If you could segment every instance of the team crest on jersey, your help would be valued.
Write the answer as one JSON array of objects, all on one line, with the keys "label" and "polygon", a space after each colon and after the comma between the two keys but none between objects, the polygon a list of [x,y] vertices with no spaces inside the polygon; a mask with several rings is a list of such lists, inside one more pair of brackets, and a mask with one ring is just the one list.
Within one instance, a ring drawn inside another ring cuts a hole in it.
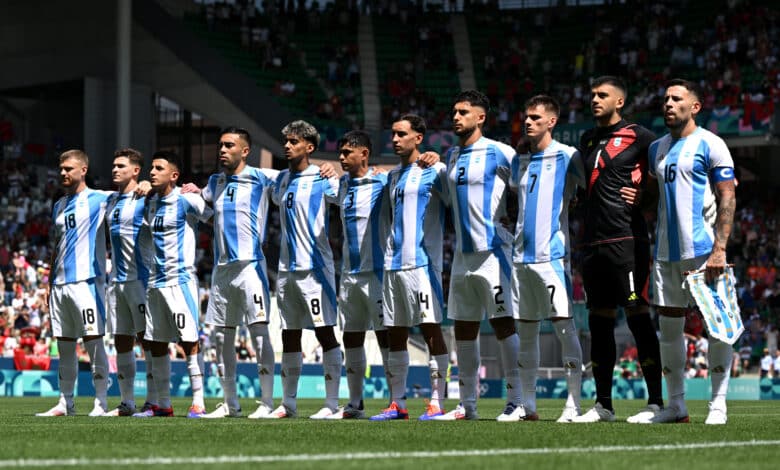
[{"label": "team crest on jersey", "polygon": [[616,147],[620,147],[620,146],[622,142],[622,137],[616,137],[613,142],[613,145]]}]

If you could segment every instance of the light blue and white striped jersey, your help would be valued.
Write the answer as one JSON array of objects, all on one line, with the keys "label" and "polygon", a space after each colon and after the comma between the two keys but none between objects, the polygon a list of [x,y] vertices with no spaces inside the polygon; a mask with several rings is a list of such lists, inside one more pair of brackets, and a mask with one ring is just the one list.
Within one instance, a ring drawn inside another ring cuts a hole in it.
[{"label": "light blue and white striped jersey", "polygon": [[59,285],[83,281],[105,275],[106,252],[104,219],[106,206],[109,198],[113,193],[87,188],[74,195],[64,196],[56,202],[53,208],[53,214],[56,256],[52,267],[54,284]]},{"label": "light blue and white striped jersey", "polygon": [[456,235],[456,249],[463,253],[470,253],[492,251],[511,242],[511,233],[501,225],[500,220],[506,213],[505,189],[510,175],[511,162],[515,157],[515,151],[509,146],[481,136],[478,141],[467,147],[454,146],[448,152],[446,157],[449,192]]},{"label": "light blue and white striped jersey", "polygon": [[374,272],[381,280],[384,267],[384,250],[387,234],[387,224],[382,215],[387,174],[375,174],[372,169],[365,176],[358,178],[353,178],[347,173],[340,178],[338,201],[340,208],[344,238],[342,256],[342,273]]},{"label": "light blue and white striped jersey", "polygon": [[649,148],[649,173],[657,178],[659,186],[659,198],[655,256],[655,260],[675,262],[708,254],[712,251],[716,211],[712,209],[716,203],[712,185],[714,180],[733,179],[733,160],[724,140],[704,128],[698,127],[690,136],[675,140],[668,134],[653,142]]},{"label": "light blue and white striped jersey", "polygon": [[445,212],[444,201],[446,197],[446,168],[444,164],[438,163],[431,167],[424,169],[413,163],[406,166],[398,166],[389,172],[386,196],[389,201],[392,219],[385,254],[385,270],[392,271],[401,270],[432,265],[437,272],[442,270],[443,233]]},{"label": "light blue and white striped jersey", "polygon": [[328,205],[337,203],[339,180],[335,178],[325,179],[320,176],[320,168],[313,164],[300,173],[284,170],[278,175],[272,196],[273,202],[280,207],[280,220],[282,231],[282,237],[279,270],[284,272],[310,270],[323,267],[333,270],[333,257],[329,241],[329,220]]},{"label": "light blue and white striped jersey", "polygon": [[246,166],[240,174],[230,176],[223,173],[212,174],[201,194],[204,200],[212,205],[214,213],[213,225],[214,233],[213,247],[216,266],[239,261],[253,261],[265,259],[261,248],[265,238],[268,208],[268,201],[279,171],[268,169],[262,169]]},{"label": "light blue and white striped jersey", "polygon": [[149,287],[154,288],[184,284],[196,278],[195,264],[197,233],[197,224],[199,220],[207,220],[211,215],[211,210],[207,208],[203,199],[198,194],[182,194],[177,186],[165,197],[153,196],[147,203],[145,221],[151,231],[153,250]]},{"label": "light blue and white striped jersey", "polygon": [[114,193],[109,200],[106,211],[106,218],[109,229],[112,253],[112,265],[111,280],[120,283],[138,280],[147,283],[149,276],[149,264],[151,260],[151,238],[148,229],[143,229],[146,197],[136,197],[134,192],[124,194]]},{"label": "light blue and white striped jersey", "polygon": [[569,253],[568,207],[578,185],[584,187],[585,181],[582,159],[576,149],[553,140],[543,151],[533,154],[518,155],[512,162],[512,172],[510,186],[517,190],[518,204],[518,214],[513,251],[513,262],[518,263],[540,263],[567,257]]}]

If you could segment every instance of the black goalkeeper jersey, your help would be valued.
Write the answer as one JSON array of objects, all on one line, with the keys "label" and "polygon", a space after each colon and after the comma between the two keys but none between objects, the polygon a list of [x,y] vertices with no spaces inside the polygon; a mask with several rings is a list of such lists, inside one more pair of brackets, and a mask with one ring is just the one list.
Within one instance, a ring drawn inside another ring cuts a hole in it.
[{"label": "black goalkeeper jersey", "polygon": [[585,244],[606,243],[630,238],[647,239],[647,225],[637,205],[631,206],[622,199],[619,191],[621,187],[642,187],[647,177],[647,153],[649,145],[655,138],[653,133],[641,126],[621,120],[617,124],[607,127],[597,127],[584,133],[580,141],[580,148],[584,164],[587,183],[585,202]]}]

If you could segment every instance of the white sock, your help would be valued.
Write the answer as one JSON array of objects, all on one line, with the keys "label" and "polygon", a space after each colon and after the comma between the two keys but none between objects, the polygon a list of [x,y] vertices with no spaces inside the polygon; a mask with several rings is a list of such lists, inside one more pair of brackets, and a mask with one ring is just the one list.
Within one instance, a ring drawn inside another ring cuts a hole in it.
[{"label": "white sock", "polygon": [[506,382],[507,394],[507,401],[516,404],[522,403],[522,384],[520,379],[519,356],[519,348],[520,342],[518,334],[516,333],[503,339],[498,341],[499,348]]},{"label": "white sock", "polygon": [[103,342],[103,337],[84,342],[84,346],[88,353],[90,358],[93,379],[93,383],[95,388],[96,398],[102,407],[107,410],[108,365],[108,360]]},{"label": "white sock", "polygon": [[390,351],[388,355],[388,369],[391,376],[391,389],[393,394],[392,399],[401,409],[406,409],[406,398],[405,394],[406,388],[406,381],[408,376],[409,362],[409,354],[407,349],[402,351]]},{"label": "white sock", "polygon": [[66,406],[73,406],[75,384],[78,373],[78,361],[76,353],[76,341],[58,341],[58,348],[60,357],[58,369],[59,383],[61,394],[61,398]]},{"label": "white sock", "polygon": [[456,341],[459,372],[459,383],[461,403],[467,411],[476,411],[479,381],[480,350],[479,339],[474,340],[462,340]]},{"label": "white sock", "polygon": [[158,406],[161,408],[171,408],[170,391],[170,382],[171,368],[170,357],[166,354],[159,356],[151,356],[152,370],[154,377],[154,382],[158,399]]},{"label": "white sock", "polygon": [[726,411],[726,397],[728,388],[731,365],[733,358],[733,350],[732,346],[717,339],[711,338],[709,343],[708,352],[708,358],[710,375],[712,387],[712,403],[714,407]]},{"label": "white sock", "polygon": [[237,393],[236,373],[237,365],[237,357],[235,347],[236,328],[224,328],[224,343],[222,360],[223,366],[223,391],[225,403],[230,407],[236,409],[240,409]]},{"label": "white sock", "polygon": [[225,374],[224,365],[225,336],[225,327],[215,326],[214,342],[217,364],[217,373],[219,381],[224,393],[224,378]]},{"label": "white sock", "polygon": [[388,363],[389,353],[389,348],[380,348],[380,353],[382,357],[383,368],[385,376],[388,389],[388,396],[391,402],[393,397],[392,392],[392,383],[391,376],[389,373],[389,367]]},{"label": "white sock", "polygon": [[346,377],[350,396],[349,400],[349,404],[356,409],[360,406],[360,402],[363,398],[364,382],[367,365],[365,350],[362,346],[355,348],[345,348],[345,357]]},{"label": "white sock", "polygon": [[294,412],[297,412],[297,396],[298,384],[301,373],[302,365],[302,352],[282,353],[282,375],[283,399],[282,404]]},{"label": "white sock", "polygon": [[580,408],[582,374],[582,348],[576,330],[573,319],[565,319],[552,322],[557,336],[562,346],[562,360],[567,382],[568,395],[565,406],[572,408]]},{"label": "white sock", "polygon": [[273,347],[269,335],[267,323],[254,323],[249,326],[249,330],[255,349],[258,368],[258,374],[260,382],[261,396],[261,402],[270,408],[273,408],[273,398],[275,357]]},{"label": "white sock", "polygon": [[430,403],[442,409],[442,406],[445,394],[447,369],[449,364],[449,354],[446,353],[434,356],[429,360],[429,364],[431,380],[431,396]]},{"label": "white sock", "polygon": [[146,402],[156,405],[158,403],[157,392],[156,387],[154,383],[154,376],[152,370],[152,354],[150,349],[144,349],[144,356],[146,372]]},{"label": "white sock", "polygon": [[192,390],[192,405],[195,406],[204,407],[203,377],[197,354],[193,354],[186,357],[188,371]]},{"label": "white sock", "polygon": [[134,383],[136,375],[136,360],[132,350],[128,352],[117,353],[117,374],[122,402],[133,408],[135,404],[134,397]]},{"label": "white sock", "polygon": [[536,386],[538,370],[540,362],[540,349],[539,344],[540,322],[519,322],[519,366],[523,403],[526,409],[531,412],[536,412]]},{"label": "white sock", "polygon": [[659,341],[662,364],[667,384],[667,390],[669,398],[669,406],[674,405],[685,411],[684,394],[685,366],[687,356],[683,331],[685,318],[681,317],[671,317],[659,315],[660,336]]},{"label": "white sock", "polygon": [[342,351],[338,346],[323,352],[323,364],[325,385],[326,393],[325,406],[334,411],[338,409],[339,391],[342,368]]}]

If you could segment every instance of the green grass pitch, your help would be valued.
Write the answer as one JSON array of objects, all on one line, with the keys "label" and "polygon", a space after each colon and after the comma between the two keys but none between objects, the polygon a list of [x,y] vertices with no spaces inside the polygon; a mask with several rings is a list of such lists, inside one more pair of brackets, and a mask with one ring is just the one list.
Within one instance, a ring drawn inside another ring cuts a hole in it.
[{"label": "green grass pitch", "polygon": [[[409,400],[411,420],[395,422],[343,421],[313,421],[305,418],[277,421],[239,419],[185,420],[189,399],[174,399],[175,418],[87,418],[92,399],[79,397],[76,402],[78,417],[37,418],[32,415],[54,405],[56,398],[0,398],[0,468],[50,467],[55,468],[161,468],[184,467],[190,469],[237,468],[376,469],[400,468],[415,469],[498,468],[605,469],[641,468],[684,470],[731,468],[747,469],[778,468],[780,449],[780,403],[769,401],[730,401],[727,426],[705,426],[707,402],[689,402],[691,424],[633,425],[622,422],[580,425],[555,423],[564,403],[560,400],[539,400],[540,422],[498,423],[494,419],[503,409],[501,400],[480,400],[480,422],[419,422],[415,419],[425,408],[422,399]],[[619,421],[640,409],[644,402],[620,400],[614,402]],[[304,417],[317,411],[322,400],[300,400],[299,415]],[[385,402],[370,399],[365,403],[369,415],[378,412]],[[256,405],[249,399],[241,401],[245,415],[252,412]],[[207,400],[209,411],[216,405],[215,400]],[[117,397],[112,397],[109,404],[116,405]]]}]

